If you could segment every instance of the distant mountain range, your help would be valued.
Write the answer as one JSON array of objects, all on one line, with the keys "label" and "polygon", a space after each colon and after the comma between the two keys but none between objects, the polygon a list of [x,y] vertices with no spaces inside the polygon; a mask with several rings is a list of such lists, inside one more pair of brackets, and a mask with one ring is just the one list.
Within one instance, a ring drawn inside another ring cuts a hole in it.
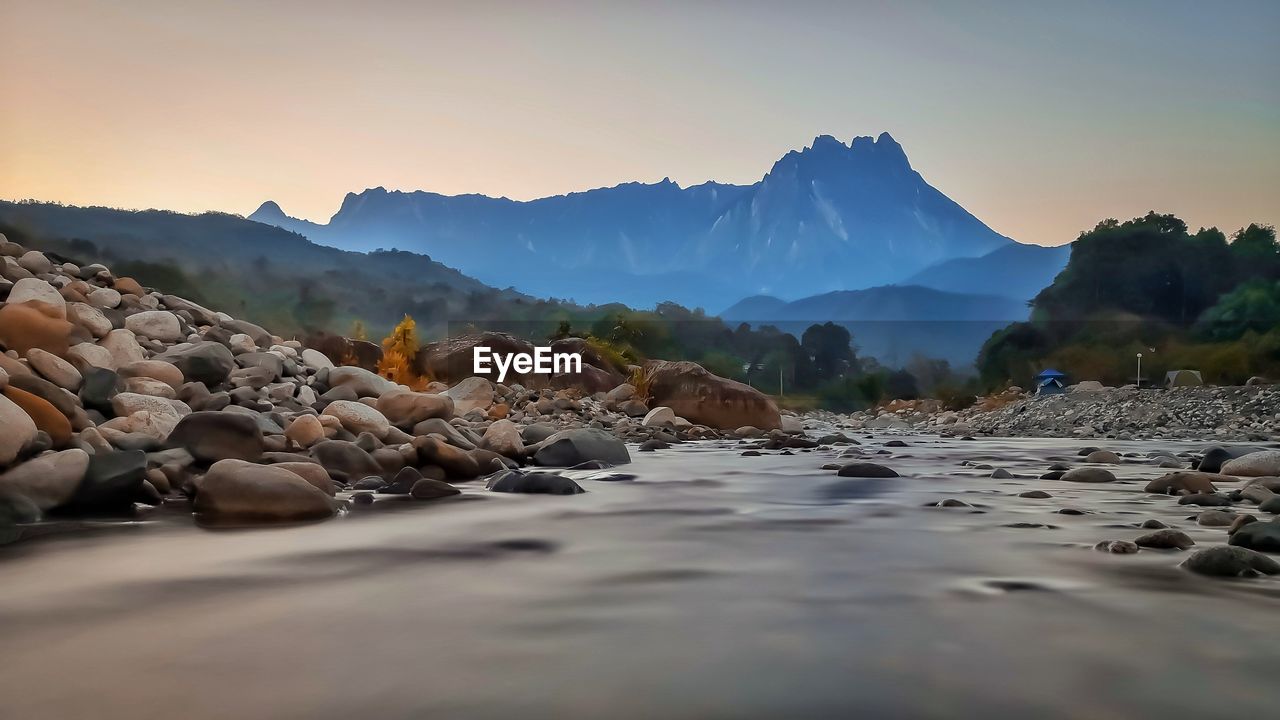
[{"label": "distant mountain range", "polygon": [[[942,289],[969,285],[1024,301],[1049,282],[1026,289],[1047,273],[1050,280],[1066,261],[1001,236],[929,184],[911,166],[901,146],[886,133],[876,138],[858,137],[846,144],[824,134],[803,150],[786,153],[755,185],[741,186],[710,182],[686,188],[668,180],[653,184],[634,183],[529,201],[473,195],[448,196],[427,192],[399,192],[376,188],[346,195],[338,212],[325,225],[291,218],[275,202],[265,202],[249,219],[294,231],[318,243],[350,250],[395,248],[428,254],[434,259],[493,286],[512,288],[535,296],[567,298],[583,303],[623,302],[641,308],[666,300],[715,310],[755,293],[795,299],[819,293],[907,282]],[[977,279],[1007,274],[1015,279],[994,284]]]},{"label": "distant mountain range", "polygon": [[1011,322],[1025,320],[1029,314],[1025,301],[997,295],[947,292],[919,286],[884,286],[864,290],[831,292],[790,302],[769,296],[748,297],[720,313],[721,318],[731,324],[746,322],[751,326],[772,325],[797,335],[814,323],[833,322],[850,329],[860,353],[894,366],[902,365],[916,355],[945,359],[958,368],[969,367],[986,338]]}]

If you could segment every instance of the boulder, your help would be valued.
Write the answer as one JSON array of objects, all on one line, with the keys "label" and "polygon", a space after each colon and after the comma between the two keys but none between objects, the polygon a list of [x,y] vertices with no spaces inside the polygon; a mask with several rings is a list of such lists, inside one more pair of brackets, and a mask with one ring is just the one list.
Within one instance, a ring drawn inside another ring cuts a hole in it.
[{"label": "boulder", "polygon": [[161,360],[143,360],[130,363],[118,368],[118,373],[121,378],[146,378],[162,382],[176,391],[180,389],[185,381],[182,371],[172,364]]},{"label": "boulder", "polygon": [[[474,349],[478,346],[488,347],[494,354],[505,355],[516,353],[533,354],[534,348],[528,343],[505,333],[487,332],[482,334],[453,337],[424,346],[415,357],[414,367],[417,374],[455,383],[476,375],[474,371]],[[549,380],[545,375],[517,373],[511,368],[502,382],[517,383],[529,388],[546,388]],[[497,383],[498,371],[494,366],[485,378]],[[465,414],[466,410],[455,410],[460,415]]]},{"label": "boulder", "polygon": [[1280,563],[1258,552],[1240,547],[1218,546],[1195,552],[1182,563],[1181,567],[1199,574],[1216,577],[1255,577],[1261,575],[1273,575],[1280,574]]},{"label": "boulder", "polygon": [[446,482],[431,478],[424,478],[415,481],[409,493],[414,499],[423,500],[431,500],[461,494],[460,490]]},{"label": "boulder", "polygon": [[384,476],[386,472],[369,453],[355,443],[342,440],[326,440],[317,443],[310,448],[311,455],[327,470],[339,472],[350,478],[361,478],[371,476]]},{"label": "boulder", "polygon": [[1092,483],[1103,483],[1114,482],[1117,478],[1109,471],[1102,468],[1075,468],[1064,473],[1060,479],[1069,482]]},{"label": "boulder", "polygon": [[322,465],[316,462],[300,461],[274,463],[273,466],[293,472],[331,497],[336,495],[336,486],[332,478]]},{"label": "boulder", "polygon": [[220,343],[211,341],[203,341],[195,343],[186,343],[175,346],[154,358],[175,365],[181,372],[187,382],[200,382],[211,388],[223,383],[236,367],[235,359],[230,350]]},{"label": "boulder", "polygon": [[1175,549],[1184,550],[1196,544],[1185,532],[1173,529],[1161,529],[1138,537],[1133,541],[1140,547],[1159,549]]},{"label": "boulder", "polygon": [[325,430],[320,420],[315,415],[303,414],[295,418],[285,430],[285,437],[301,447],[308,448],[325,439]]},{"label": "boulder", "polygon": [[649,427],[673,427],[677,417],[674,411],[668,407],[663,406],[653,408],[645,415],[642,421],[642,425]]},{"label": "boulder", "polygon": [[216,462],[198,482],[194,508],[197,513],[205,516],[249,520],[301,520],[330,517],[336,508],[328,495],[294,472],[273,465],[258,465],[236,459],[227,459]]},{"label": "boulder", "polygon": [[1247,454],[1223,463],[1221,474],[1246,477],[1280,476],[1280,450],[1266,450]]},{"label": "boulder", "polygon": [[629,464],[631,460],[625,444],[609,433],[593,428],[560,430],[540,443],[533,457],[534,464],[542,466],[571,467],[588,461],[598,461],[612,465]]},{"label": "boulder", "polygon": [[453,446],[434,436],[415,437],[412,444],[418,449],[421,462],[442,467],[447,477],[464,480],[478,477],[481,473],[480,463],[467,451]]},{"label": "boulder", "polygon": [[112,398],[112,407],[115,415],[119,418],[126,418],[140,412],[145,412],[149,416],[147,432],[162,441],[171,433],[181,419],[182,415],[174,404],[176,401],[136,393],[120,392]]},{"label": "boulder", "polygon": [[464,415],[474,409],[486,410],[493,404],[495,395],[493,385],[488,379],[481,377],[469,377],[450,388],[445,394],[452,399],[455,414]]},{"label": "boulder", "polygon": [[10,400],[4,394],[0,394],[0,469],[10,464],[35,440],[38,429],[35,423],[22,407]]},{"label": "boulder", "polygon": [[34,347],[59,356],[65,356],[70,345],[74,326],[63,318],[52,306],[40,302],[17,303],[11,300],[0,306],[0,346],[25,356]]},{"label": "boulder", "polygon": [[67,319],[75,325],[84,329],[96,338],[101,338],[113,329],[112,323],[100,310],[85,303],[69,303],[67,307]]},{"label": "boulder", "polygon": [[41,279],[32,277],[20,279],[13,284],[6,301],[10,303],[19,304],[31,302],[37,302],[49,307],[57,318],[66,319],[66,302],[59,290],[46,281]]},{"label": "boulder", "polygon": [[836,474],[841,477],[870,478],[890,478],[899,477],[898,473],[892,469],[879,464],[867,462],[856,462],[842,465]]},{"label": "boulder", "polygon": [[385,393],[378,397],[375,407],[392,425],[404,430],[409,430],[422,421],[433,418],[451,419],[455,409],[453,398],[445,394],[432,394],[396,389]]},{"label": "boulder", "polygon": [[508,470],[496,474],[487,484],[487,488],[493,492],[514,493],[568,495],[585,493],[584,489],[571,479],[557,474],[541,472],[524,472]]},{"label": "boulder", "polygon": [[77,392],[83,380],[81,373],[70,363],[58,356],[38,348],[32,348],[27,355],[27,359],[33,369],[42,376],[51,382],[71,392]]},{"label": "boulder", "polygon": [[90,457],[84,450],[74,448],[57,452],[47,453],[28,460],[0,475],[0,495],[15,494],[27,498],[43,512],[65,504],[71,500],[84,477],[89,465]]},{"label": "boulder", "polygon": [[100,451],[91,456],[84,478],[70,502],[75,509],[83,511],[120,511],[130,509],[135,501],[143,496],[143,483],[146,477],[147,454],[140,450]]},{"label": "boulder", "polygon": [[135,335],[166,343],[175,343],[185,338],[181,323],[176,315],[171,312],[163,310],[151,310],[136,313],[125,317],[125,327]]},{"label": "boulder", "polygon": [[63,447],[70,443],[72,436],[72,427],[68,418],[47,400],[23,389],[16,387],[17,378],[11,380],[10,385],[2,391],[5,397],[24,412],[34,423],[37,429],[48,434],[52,440],[54,447]]},{"label": "boulder", "polygon": [[199,462],[212,463],[226,459],[234,459],[255,462],[261,459],[264,449],[263,439],[256,420],[248,415],[227,411],[201,411],[191,413],[180,420],[167,438],[168,447],[183,448]]},{"label": "boulder", "polygon": [[510,420],[503,419],[494,422],[486,430],[482,439],[482,446],[487,449],[509,458],[518,459],[523,458],[525,450],[519,427]]},{"label": "boulder", "polygon": [[339,401],[330,402],[321,415],[336,417],[344,429],[357,435],[363,432],[369,432],[381,440],[386,437],[390,429],[390,424],[384,416],[374,408],[357,401]]},{"label": "boulder", "polygon": [[1275,553],[1280,553],[1280,517],[1269,522],[1255,522],[1244,525],[1231,534],[1228,541],[1230,545],[1242,547],[1262,552]]},{"label": "boulder", "polygon": [[643,366],[648,385],[647,405],[669,407],[675,414],[692,422],[714,428],[729,430],[748,425],[767,430],[781,428],[781,416],[773,400],[751,387],[741,383],[716,376],[695,363],[683,362],[649,361]]},{"label": "boulder", "polygon": [[1089,463],[1106,464],[1121,464],[1121,458],[1114,452],[1103,450],[1097,450],[1086,456],[1084,461]]},{"label": "boulder", "polygon": [[1216,476],[1208,473],[1187,471],[1168,473],[1151,481],[1145,486],[1144,491],[1150,493],[1180,495],[1206,493],[1215,493],[1217,489],[1212,481]]},{"label": "boulder", "polygon": [[378,398],[383,394],[398,389],[399,386],[372,372],[359,367],[341,366],[329,370],[327,374],[327,383],[331,389],[342,388],[348,388],[355,392],[358,397],[369,397]]},{"label": "boulder", "polygon": [[110,332],[97,343],[111,353],[114,368],[118,368],[133,362],[146,359],[146,353],[138,342],[132,331],[125,329],[117,329]]}]

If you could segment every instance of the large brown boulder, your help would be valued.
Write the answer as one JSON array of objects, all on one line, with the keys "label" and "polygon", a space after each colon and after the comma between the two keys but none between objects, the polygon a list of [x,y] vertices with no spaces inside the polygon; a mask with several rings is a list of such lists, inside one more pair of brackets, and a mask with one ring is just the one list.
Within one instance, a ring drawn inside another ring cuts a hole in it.
[{"label": "large brown boulder", "polygon": [[2,391],[4,395],[27,414],[39,429],[49,434],[55,447],[65,447],[72,439],[72,427],[70,421],[52,404],[39,396],[18,388],[11,384]]},{"label": "large brown boulder", "polygon": [[225,459],[214,464],[198,483],[194,509],[200,515],[260,520],[298,520],[328,517],[334,513],[335,507],[327,494],[296,473],[276,466],[258,465],[235,459]]},{"label": "large brown boulder", "polygon": [[647,382],[647,404],[651,407],[665,406],[671,408],[675,414],[692,422],[720,429],[734,429],[748,425],[765,430],[781,428],[781,418],[778,408],[772,399],[750,386],[714,375],[699,365],[691,362],[647,361],[643,369]]},{"label": "large brown boulder", "polygon": [[[532,354],[534,350],[531,344],[508,334],[495,332],[486,332],[480,334],[456,337],[424,345],[415,358],[414,367],[418,374],[452,384],[473,376],[485,377],[493,382],[498,382],[498,373],[495,365],[491,363],[491,372],[484,374],[474,373],[474,348],[478,346],[488,347],[496,354],[527,353]],[[517,383],[532,388],[547,387],[549,376],[517,373],[512,369],[504,377],[503,382],[508,385]]]},{"label": "large brown boulder", "polygon": [[17,351],[21,355],[25,355],[34,347],[61,357],[65,356],[70,345],[74,325],[63,318],[65,310],[37,301],[0,304],[0,348]]}]

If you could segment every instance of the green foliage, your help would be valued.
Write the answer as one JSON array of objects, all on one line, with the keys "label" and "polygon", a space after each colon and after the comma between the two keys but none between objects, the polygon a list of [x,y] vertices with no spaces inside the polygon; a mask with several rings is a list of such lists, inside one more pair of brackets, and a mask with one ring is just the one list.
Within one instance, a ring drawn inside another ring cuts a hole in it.
[{"label": "green foliage", "polygon": [[1034,374],[1048,365],[1065,371],[1075,380],[1096,379],[1113,385],[1135,381],[1137,353],[1143,353],[1144,382],[1160,381],[1167,370],[1199,369],[1207,382],[1240,383],[1253,374],[1275,374],[1280,368],[1280,334],[1280,250],[1272,226],[1252,225],[1233,234],[1231,242],[1215,227],[1189,234],[1184,223],[1172,215],[1150,214],[1124,223],[1109,219],[1079,237],[1065,271],[1035,298],[1031,322],[1015,323],[993,334],[980,353],[978,363],[981,381],[989,389],[1011,382],[1028,388]]}]

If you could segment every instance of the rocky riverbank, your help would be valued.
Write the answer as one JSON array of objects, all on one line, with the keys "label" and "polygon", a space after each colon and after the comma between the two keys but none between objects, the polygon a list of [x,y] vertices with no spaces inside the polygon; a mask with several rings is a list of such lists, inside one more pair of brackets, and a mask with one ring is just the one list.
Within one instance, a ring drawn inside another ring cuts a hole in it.
[{"label": "rocky riverbank", "polygon": [[[573,481],[526,467],[618,466],[631,460],[626,443],[643,452],[681,441],[730,435],[783,441],[782,418],[771,400],[747,386],[714,376],[692,363],[649,362],[644,368],[617,369],[588,351],[583,371],[507,384],[450,372],[451,366],[464,366],[472,347],[484,341],[524,347],[509,335],[460,338],[430,346],[419,355],[428,371],[450,382],[430,382],[420,392],[392,382],[364,367],[334,364],[374,352],[329,337],[311,347],[179,297],[147,288],[100,265],[80,267],[0,238],[0,482],[0,520],[11,539],[46,517],[131,516],[164,506],[187,508],[200,520],[246,522],[322,519],[372,502],[376,496],[403,496],[430,502],[459,494],[456,484],[484,478],[492,492],[568,493],[581,491]],[[623,381],[623,370],[639,372],[645,381],[642,391]],[[558,341],[568,348],[586,349],[582,340]]]},{"label": "rocky riverbank", "polygon": [[895,402],[874,411],[850,414],[846,422],[852,429],[885,429],[952,434],[1009,437],[1144,438],[1217,440],[1227,442],[1251,442],[1280,441],[1280,385],[1260,385],[1233,387],[1206,386],[1140,390],[1134,387],[1081,389],[1063,394],[1038,397],[1014,388],[999,395],[980,399],[973,407],[957,412],[944,410],[938,401]]}]

